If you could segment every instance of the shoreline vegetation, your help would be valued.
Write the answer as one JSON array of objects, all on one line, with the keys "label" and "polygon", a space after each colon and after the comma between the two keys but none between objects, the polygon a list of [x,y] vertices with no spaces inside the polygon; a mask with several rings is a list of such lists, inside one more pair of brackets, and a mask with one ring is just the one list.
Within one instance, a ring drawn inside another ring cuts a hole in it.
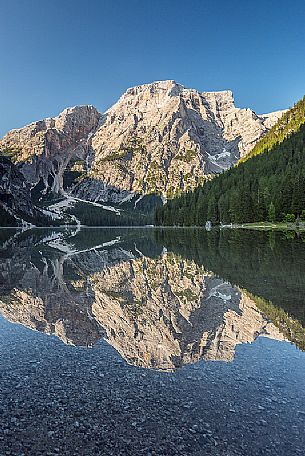
[{"label": "shoreline vegetation", "polygon": [[11,229],[19,231],[25,231],[33,229],[55,229],[62,230],[72,228],[77,229],[86,228],[84,229],[92,228],[96,229],[97,228],[103,229],[119,228],[128,229],[132,228],[137,229],[156,229],[160,230],[167,229],[202,229],[208,231],[212,229],[241,229],[246,230],[269,231],[288,231],[297,233],[301,232],[305,232],[305,222],[299,224],[295,223],[275,222],[251,222],[253,223],[233,224],[228,224],[214,225],[209,229],[201,225],[191,225],[187,226],[173,225],[162,226],[162,225],[105,225],[74,225],[46,226],[33,226],[28,227],[16,226],[0,226],[0,229]]},{"label": "shoreline vegetation", "polygon": [[220,225],[221,228],[243,229],[256,230],[267,231],[271,230],[284,231],[288,231],[305,232],[305,222],[298,223],[276,222],[270,222],[266,221],[264,222],[255,222],[238,224],[234,224]]}]

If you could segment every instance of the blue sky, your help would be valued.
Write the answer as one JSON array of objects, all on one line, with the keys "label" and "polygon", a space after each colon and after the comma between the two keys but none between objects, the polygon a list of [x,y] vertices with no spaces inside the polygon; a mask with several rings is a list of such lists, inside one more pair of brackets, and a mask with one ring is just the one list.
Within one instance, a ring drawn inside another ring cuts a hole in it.
[{"label": "blue sky", "polygon": [[114,103],[128,87],[157,80],[174,79],[183,85],[203,91],[231,89],[234,94],[237,106],[250,107],[261,113],[288,107],[305,94],[305,0],[284,1],[280,0],[220,0],[216,1],[194,0],[47,0],[0,0],[0,53],[1,57],[0,78],[0,134],[41,118],[58,114],[65,107],[80,104],[92,104],[102,111]]}]

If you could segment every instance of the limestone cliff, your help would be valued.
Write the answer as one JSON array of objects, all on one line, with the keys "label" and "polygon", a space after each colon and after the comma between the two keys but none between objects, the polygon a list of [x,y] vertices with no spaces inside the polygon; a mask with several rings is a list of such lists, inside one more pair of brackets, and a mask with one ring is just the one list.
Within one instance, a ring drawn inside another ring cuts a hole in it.
[{"label": "limestone cliff", "polygon": [[82,106],[66,109],[57,117],[46,119],[8,133],[0,142],[0,149],[10,149],[20,169],[32,187],[38,184],[43,192],[63,193],[63,177],[66,169],[82,170],[83,174],[79,182],[70,189],[75,197],[87,200],[118,203],[139,194],[158,193],[165,196],[194,187],[211,174],[220,172],[230,167],[241,157],[248,153],[255,144],[281,116],[282,111],[260,116],[250,109],[235,108],[232,92],[200,92],[186,88],[169,79],[139,86],[127,90],[115,105],[102,115],[92,106]]},{"label": "limestone cliff", "polygon": [[90,158],[90,136],[96,129],[101,116],[93,106],[77,106],[77,107],[65,109],[58,117],[50,118],[35,122],[23,128],[10,131],[0,142],[0,149],[7,149],[11,150],[16,164],[18,164],[20,170],[32,187],[41,181],[45,193],[49,188],[55,194],[63,191],[63,174],[68,165],[72,165],[75,161],[80,160],[84,162]]}]

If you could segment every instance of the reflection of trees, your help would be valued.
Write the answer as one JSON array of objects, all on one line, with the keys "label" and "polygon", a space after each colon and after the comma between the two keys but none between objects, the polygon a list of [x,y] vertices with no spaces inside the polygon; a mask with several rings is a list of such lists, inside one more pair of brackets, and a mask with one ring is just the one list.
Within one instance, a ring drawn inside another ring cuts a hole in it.
[{"label": "reflection of trees", "polygon": [[174,237],[169,230],[161,229],[155,232],[156,241],[161,243],[169,250],[181,255],[185,258],[192,259],[199,265],[203,265],[209,270],[223,278],[271,302],[276,306],[285,310],[292,318],[297,320],[305,327],[305,278],[304,274],[305,254],[304,238],[300,236],[288,241],[283,233],[273,233],[245,230],[214,230],[207,232],[202,229],[176,229]]},{"label": "reflection of trees", "polygon": [[305,352],[305,329],[298,320],[294,319],[286,312],[281,308],[274,305],[270,302],[260,297],[254,295],[244,290],[245,294],[254,301],[259,310],[277,327],[284,337],[293,343],[299,348]]}]

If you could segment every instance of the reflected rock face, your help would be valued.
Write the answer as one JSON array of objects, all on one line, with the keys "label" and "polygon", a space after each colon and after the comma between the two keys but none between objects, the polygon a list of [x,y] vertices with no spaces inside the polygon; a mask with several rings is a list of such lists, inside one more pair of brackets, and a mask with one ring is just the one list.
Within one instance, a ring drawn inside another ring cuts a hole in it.
[{"label": "reflected rock face", "polygon": [[171,254],[166,254],[155,260],[143,258],[118,265],[93,276],[91,282],[95,297],[92,312],[95,318],[104,329],[108,341],[129,363],[149,368],[172,369],[201,359],[230,361],[234,359],[236,345],[245,342],[253,342],[260,334],[278,339],[283,338],[276,327],[265,319],[251,299],[247,295],[190,261],[184,261]]},{"label": "reflected rock face", "polygon": [[34,266],[26,270],[18,286],[13,289],[8,296],[2,297],[0,301],[0,312],[9,320],[16,323],[20,323],[30,328],[49,334],[55,334],[67,344],[86,346],[93,346],[102,336],[102,330],[90,315],[92,299],[85,289],[80,292],[73,287],[71,283],[66,283],[63,278],[63,264],[60,259],[50,263],[46,262],[41,271]]},{"label": "reflected rock face", "polygon": [[53,236],[48,236],[38,239],[33,236],[27,236],[24,240],[21,236],[16,238],[12,238],[4,245],[0,271],[0,311],[4,317],[11,321],[48,334],[53,334],[59,337],[67,344],[91,346],[97,342],[102,336],[102,331],[99,325],[89,316],[92,303],[92,298],[85,288],[81,291],[74,287],[72,280],[66,279],[64,271],[67,267],[68,258],[61,255],[57,255],[50,258],[46,253],[42,253],[41,249],[53,241]]},{"label": "reflected rock face", "polygon": [[115,242],[104,242],[89,248],[77,248],[77,241],[71,238],[67,244],[60,233],[37,241],[30,237],[21,241],[15,240],[5,246],[1,261],[0,278],[0,313],[9,320],[48,334],[53,334],[60,338],[64,343],[90,347],[103,337],[131,364],[148,368],[171,370],[202,359],[209,360],[230,361],[234,359],[236,344],[252,342],[261,335],[277,339],[284,339],[278,329],[265,318],[247,294],[199,266],[194,261],[181,259],[178,255],[166,252],[151,258],[143,255],[134,242],[127,244],[123,238],[117,238]]}]

